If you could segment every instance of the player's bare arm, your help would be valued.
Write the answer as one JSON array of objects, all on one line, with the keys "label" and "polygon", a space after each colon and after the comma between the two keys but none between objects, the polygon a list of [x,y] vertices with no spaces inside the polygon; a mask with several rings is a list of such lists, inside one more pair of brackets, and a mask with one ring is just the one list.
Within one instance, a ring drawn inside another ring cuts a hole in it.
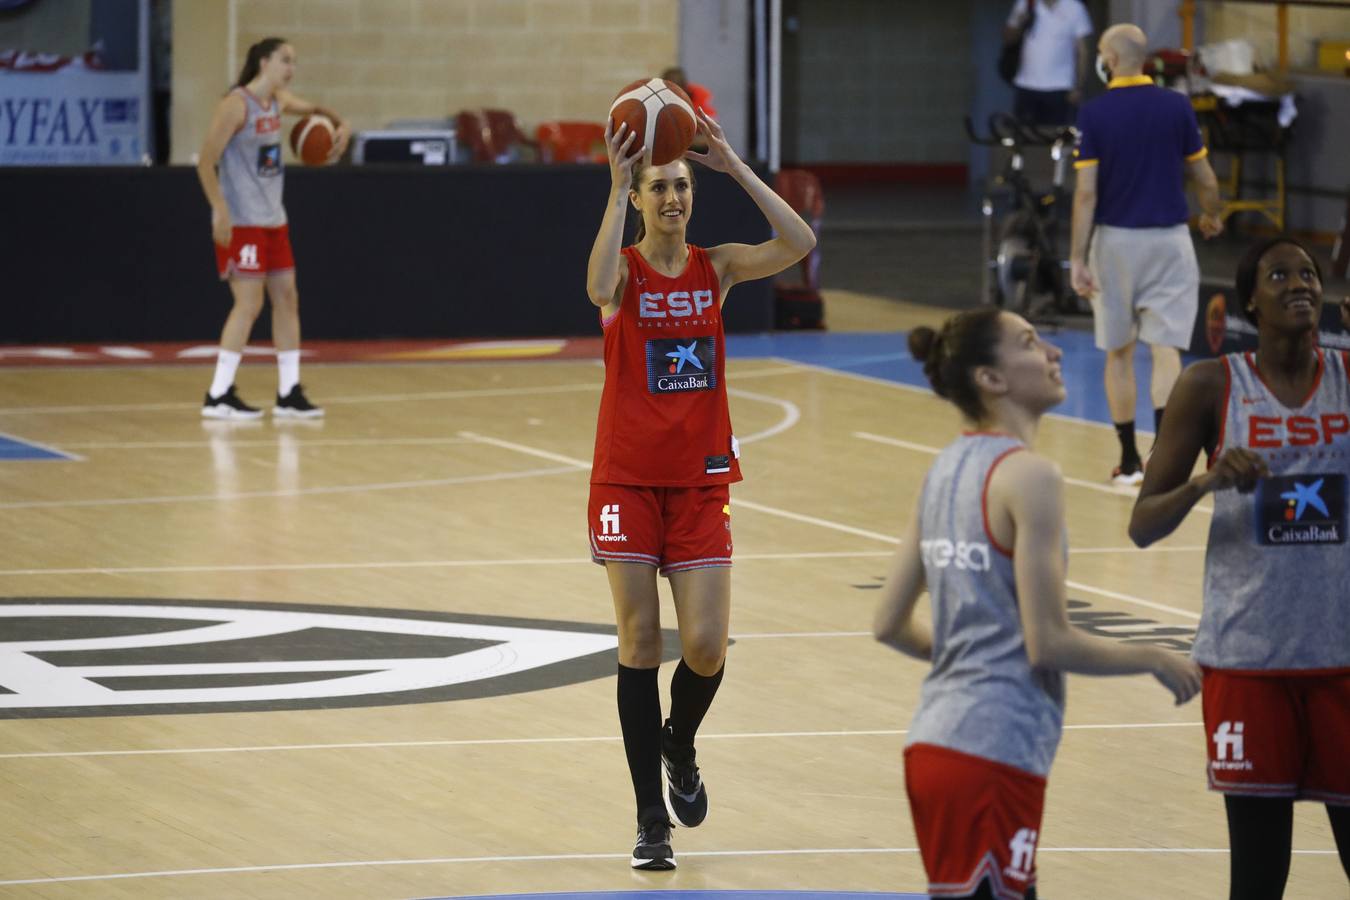
[{"label": "player's bare arm", "polygon": [[932,635],[930,630],[913,620],[917,602],[925,588],[925,577],[919,545],[920,536],[919,513],[917,507],[892,558],[874,620],[874,635],[878,641],[916,659],[929,660],[932,654]]},{"label": "player's bare arm", "polygon": [[341,158],[349,143],[352,135],[350,125],[332,110],[301,97],[285,89],[278,89],[275,94],[281,113],[303,116],[316,113],[327,117],[334,123],[335,129],[334,147],[329,154],[329,162]]},{"label": "player's bare arm", "polygon": [[708,141],[707,153],[686,152],[686,157],[734,178],[762,211],[777,237],[756,245],[730,243],[709,248],[708,254],[720,281],[720,295],[724,303],[730,287],[740,282],[767,277],[778,273],[806,256],[816,246],[816,237],[810,226],[738,157],[727,141],[720,125],[700,109],[697,116],[699,133]]},{"label": "player's bare arm", "polygon": [[1172,692],[1177,703],[1184,703],[1201,690],[1201,671],[1187,659],[1156,647],[1124,646],[1080,632],[1068,622],[1065,588],[1064,523],[1063,479],[1055,463],[1031,453],[1017,453],[1007,459],[991,476],[989,488],[990,528],[995,539],[1008,537],[998,532],[1011,524],[1015,581],[1028,658],[1033,666],[1091,675],[1113,675],[1148,672]]},{"label": "player's bare arm", "polygon": [[216,168],[227,144],[243,125],[247,117],[246,103],[237,93],[231,93],[220,100],[216,107],[199,155],[197,170],[198,177],[211,208],[213,240],[220,246],[230,245],[233,224],[220,184]]},{"label": "player's bare arm", "polygon": [[637,133],[628,131],[626,124],[621,124],[617,132],[613,132],[611,123],[607,120],[605,138],[611,174],[611,188],[603,218],[588,261],[587,290],[590,300],[607,319],[617,311],[626,285],[627,269],[620,256],[625,218],[629,201],[628,196],[633,181],[633,168],[642,158],[642,150],[632,150]]},{"label": "player's bare arm", "polygon": [[1195,461],[1202,452],[1214,449],[1226,399],[1226,377],[1221,361],[1206,360],[1189,366],[1182,375],[1169,399],[1166,428],[1161,430],[1131,517],[1128,533],[1137,546],[1145,547],[1173,532],[1200,498],[1212,491],[1232,487],[1251,491],[1257,479],[1268,473],[1264,459],[1246,448],[1231,448],[1220,456],[1212,468],[1192,477]]}]

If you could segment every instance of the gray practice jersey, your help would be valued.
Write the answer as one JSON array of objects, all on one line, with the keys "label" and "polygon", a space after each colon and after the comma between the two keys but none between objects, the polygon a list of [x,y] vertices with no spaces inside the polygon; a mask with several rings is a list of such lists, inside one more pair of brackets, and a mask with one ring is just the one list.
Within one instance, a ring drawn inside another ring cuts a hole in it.
[{"label": "gray practice jersey", "polygon": [[1231,447],[1246,447],[1264,457],[1272,476],[1259,481],[1255,491],[1245,494],[1232,489],[1216,491],[1205,564],[1204,608],[1192,657],[1202,665],[1233,670],[1308,670],[1350,667],[1350,548],[1346,542],[1347,483],[1350,479],[1350,390],[1346,352],[1318,350],[1321,362],[1317,384],[1302,406],[1291,408],[1281,405],[1262,380],[1253,354],[1229,354],[1221,359],[1229,378],[1224,419],[1214,459]]},{"label": "gray practice jersey", "polygon": [[912,722],[907,744],[929,743],[1001,763],[1044,777],[1048,775],[1062,730],[1065,686],[1061,672],[1032,668],[1027,657],[1016,593],[1011,548],[999,549],[986,529],[984,492],[993,469],[1005,455],[1025,448],[1019,440],[1001,435],[970,434],[958,439],[939,454],[924,483],[920,516],[921,554],[933,612],[933,666],[923,685],[920,704]]},{"label": "gray practice jersey", "polygon": [[233,92],[245,101],[247,119],[227,144],[219,162],[219,176],[222,190],[234,225],[272,227],[284,225],[287,221],[282,202],[283,171],[280,110],[275,96],[267,109],[245,88],[236,87]]}]

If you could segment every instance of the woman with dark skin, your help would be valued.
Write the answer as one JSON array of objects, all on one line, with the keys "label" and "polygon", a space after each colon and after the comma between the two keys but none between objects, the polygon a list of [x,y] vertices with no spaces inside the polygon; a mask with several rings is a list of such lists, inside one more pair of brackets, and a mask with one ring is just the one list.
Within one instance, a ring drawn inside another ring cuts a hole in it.
[{"label": "woman with dark skin", "polygon": [[[1320,348],[1321,271],[1310,253],[1289,238],[1275,238],[1252,247],[1237,268],[1237,300],[1258,331],[1257,350],[1194,363],[1183,373],[1170,400],[1129,526],[1130,536],[1142,548],[1172,533],[1201,498],[1213,493],[1214,510],[1206,555],[1204,606],[1193,655],[1205,671],[1204,708],[1211,789],[1224,793],[1230,838],[1231,900],[1268,900],[1282,896],[1290,865],[1294,799],[1325,802],[1343,867],[1350,874],[1350,646],[1350,553],[1344,543],[1350,460],[1350,352]],[[1201,450],[1209,457],[1206,472],[1191,474]],[[1350,300],[1341,301],[1341,319],[1350,329]]]}]

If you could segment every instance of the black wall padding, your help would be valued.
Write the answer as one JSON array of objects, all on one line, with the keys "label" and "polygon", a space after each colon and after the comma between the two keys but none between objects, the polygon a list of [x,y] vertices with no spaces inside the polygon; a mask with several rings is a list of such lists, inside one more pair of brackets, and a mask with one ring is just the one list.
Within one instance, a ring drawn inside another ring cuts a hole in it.
[{"label": "black wall padding", "polygon": [[[304,336],[311,339],[442,338],[598,335],[598,317],[585,292],[587,258],[609,194],[607,166],[466,166],[449,168],[379,167],[287,170],[285,196],[297,266]],[[0,343],[216,340],[229,308],[229,290],[216,277],[207,206],[192,168],[0,168]],[[726,176],[701,169],[689,239],[704,246],[730,241],[754,243],[770,237],[769,225],[743,190]],[[728,331],[762,331],[772,329],[772,292],[768,279],[738,286],[724,309]],[[265,309],[253,337],[264,338],[270,329]]]}]

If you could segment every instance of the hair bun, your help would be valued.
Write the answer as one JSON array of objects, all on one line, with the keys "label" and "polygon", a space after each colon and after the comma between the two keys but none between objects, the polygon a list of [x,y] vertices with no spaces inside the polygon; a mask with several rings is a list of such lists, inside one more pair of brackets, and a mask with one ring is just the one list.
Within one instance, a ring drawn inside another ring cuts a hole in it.
[{"label": "hair bun", "polygon": [[932,354],[939,335],[933,328],[926,326],[920,326],[913,329],[908,336],[908,347],[913,357],[921,363],[927,363]]}]

